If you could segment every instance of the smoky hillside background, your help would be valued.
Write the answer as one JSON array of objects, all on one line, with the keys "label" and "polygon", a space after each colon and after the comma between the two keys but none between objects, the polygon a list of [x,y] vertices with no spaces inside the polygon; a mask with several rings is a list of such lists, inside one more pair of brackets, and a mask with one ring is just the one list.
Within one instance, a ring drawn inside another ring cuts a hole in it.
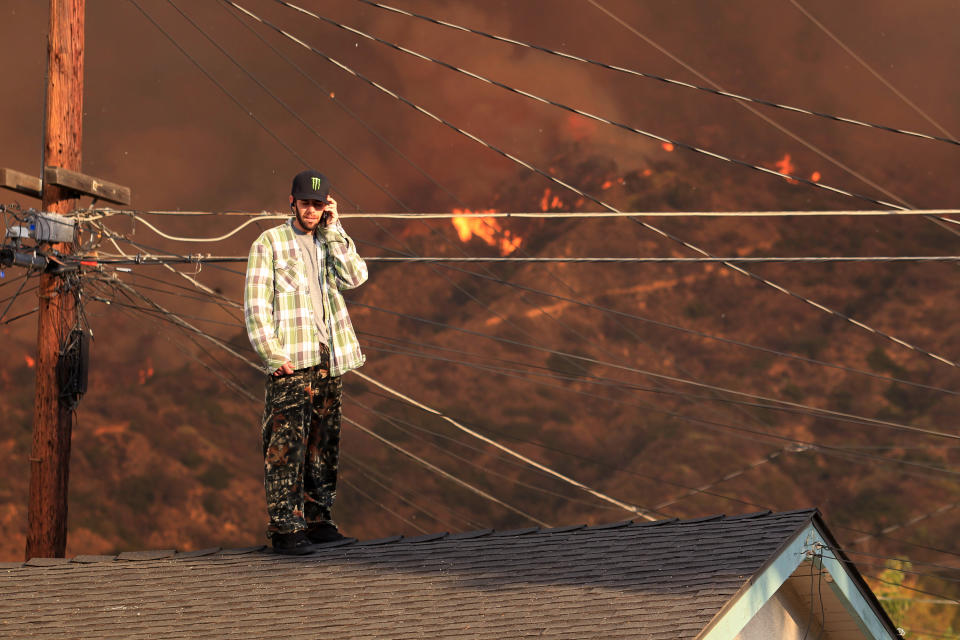
[{"label": "smoky hillside background", "polygon": [[[818,506],[846,548],[875,555],[856,557],[863,574],[880,577],[890,556],[931,563],[906,576],[905,584],[957,599],[957,561],[959,368],[901,346],[717,264],[418,264],[370,262],[370,282],[347,296],[368,360],[363,373],[600,491],[668,518]],[[416,111],[220,2],[136,2],[243,105],[242,109],[189,61],[130,1],[99,0],[87,6],[83,172],[131,187],[136,211],[284,212],[291,176],[309,164],[331,177],[347,229],[365,256],[494,256],[540,257],[697,255],[631,219],[492,219],[461,233],[448,219],[397,220],[348,217],[351,212],[600,211],[600,207]],[[946,137],[960,135],[958,4],[947,1],[803,1],[802,6],[916,106],[906,103],[791,2],[660,3],[604,0],[608,14],[589,1],[462,2],[394,0],[393,5],[465,26],[655,75],[706,85],[690,68],[735,93]],[[85,289],[85,312],[94,333],[89,390],[77,409],[70,478],[68,555],[148,548],[242,546],[263,542],[264,517],[259,429],[264,377],[247,364],[99,281]],[[732,100],[546,55],[377,9],[356,0],[299,1],[321,15],[508,85],[680,142],[910,208],[955,208],[960,200],[959,147],[755,106],[773,125]],[[524,98],[323,23],[269,0],[243,0],[240,4],[385,87],[495,146],[624,211],[872,210],[876,205],[715,160]],[[632,515],[521,464],[354,376],[347,377],[346,418],[507,503],[513,510],[479,497],[346,422],[336,520],[347,534],[362,538],[427,532],[624,520]],[[748,269],[796,293],[949,360],[960,360],[956,263],[761,264]],[[717,256],[958,255],[960,227],[919,217],[740,218],[642,219]],[[40,175],[47,17],[46,3],[0,0],[0,47],[8,63],[0,80],[0,166]],[[5,368],[0,369],[0,555],[7,560],[23,556],[32,416],[35,315],[2,326]],[[218,302],[162,266],[137,266],[117,278],[253,359],[234,304],[242,299],[243,263],[176,267],[226,299]],[[239,256],[271,221],[254,223],[222,243],[167,241],[125,215],[105,223],[148,251]],[[228,233],[245,217],[145,216],[168,235],[203,238]],[[944,630],[957,618],[958,607],[936,605],[923,615]],[[33,309],[36,293],[13,299],[8,318]],[[1,201],[36,208],[40,202],[5,191]],[[243,70],[209,42],[205,32],[234,57]],[[902,426],[946,433],[947,438],[904,430]]]}]

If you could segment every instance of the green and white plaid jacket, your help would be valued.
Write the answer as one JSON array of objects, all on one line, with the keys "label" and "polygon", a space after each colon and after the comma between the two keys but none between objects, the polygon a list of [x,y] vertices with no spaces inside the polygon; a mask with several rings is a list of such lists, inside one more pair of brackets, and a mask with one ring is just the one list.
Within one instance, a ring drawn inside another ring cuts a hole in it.
[{"label": "green and white plaid jacket", "polygon": [[[291,217],[287,223],[265,231],[253,244],[248,257],[244,298],[245,324],[250,341],[265,363],[265,372],[273,372],[289,359],[296,370],[320,364],[320,337],[314,321],[309,288]],[[339,376],[362,365],[365,360],[360,348],[340,290],[352,289],[364,283],[368,276],[366,264],[356,251],[355,246],[338,222],[331,228],[318,228],[315,242],[324,301],[330,352],[330,376]]]}]

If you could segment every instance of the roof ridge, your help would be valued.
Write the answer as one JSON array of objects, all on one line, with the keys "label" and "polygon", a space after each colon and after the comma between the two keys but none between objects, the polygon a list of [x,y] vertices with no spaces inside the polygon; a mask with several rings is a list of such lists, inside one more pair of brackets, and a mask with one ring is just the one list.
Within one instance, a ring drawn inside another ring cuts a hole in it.
[{"label": "roof ridge", "polygon": [[[368,547],[402,543],[409,544],[435,542],[456,542],[489,537],[513,537],[539,535],[549,536],[585,532],[598,532],[672,525],[683,526],[710,522],[729,521],[819,514],[819,510],[815,506],[787,511],[775,512],[768,510],[736,515],[716,514],[685,519],[673,518],[651,521],[641,521],[627,520],[589,525],[584,523],[551,527],[533,527],[499,530],[490,528],[463,532],[435,532],[409,537],[395,535],[376,539],[362,540],[350,538],[319,545],[314,554],[330,549],[349,546]],[[214,547],[190,551],[179,551],[175,549],[159,549],[121,552],[116,554],[96,555],[83,554],[70,558],[32,558],[24,562],[0,562],[0,570],[27,566],[40,567],[122,561],[131,563],[160,560],[185,560],[216,555],[227,556],[236,556],[268,551],[267,545],[253,545],[248,547],[234,548]]]}]

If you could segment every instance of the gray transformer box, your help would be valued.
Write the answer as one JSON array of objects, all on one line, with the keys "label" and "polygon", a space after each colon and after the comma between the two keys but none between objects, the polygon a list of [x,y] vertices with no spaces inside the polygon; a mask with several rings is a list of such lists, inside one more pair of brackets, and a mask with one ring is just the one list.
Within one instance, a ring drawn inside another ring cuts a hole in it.
[{"label": "gray transformer box", "polygon": [[54,243],[74,241],[76,226],[76,219],[49,213],[38,212],[33,215],[30,220],[34,238],[39,242],[49,242]]}]

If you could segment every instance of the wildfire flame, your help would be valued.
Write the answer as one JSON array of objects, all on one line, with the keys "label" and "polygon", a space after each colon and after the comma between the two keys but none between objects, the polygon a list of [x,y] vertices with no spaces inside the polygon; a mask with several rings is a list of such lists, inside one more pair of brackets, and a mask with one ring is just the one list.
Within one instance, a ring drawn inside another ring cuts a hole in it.
[{"label": "wildfire flame", "polygon": [[[780,174],[787,175],[797,175],[797,167],[793,162],[789,153],[786,153],[782,158],[774,163],[774,166]],[[818,182],[822,179],[822,175],[818,170],[811,173],[809,180],[813,182]],[[787,180],[792,184],[797,184],[798,182],[792,179]]]},{"label": "wildfire flame", "polygon": [[669,152],[673,152],[675,147],[673,143],[667,142],[663,142],[662,141],[661,146],[665,151]]},{"label": "wildfire flame", "polygon": [[564,207],[564,202],[557,195],[553,195],[550,189],[546,188],[540,202],[540,209],[544,212],[560,209]]},{"label": "wildfire flame", "polygon": [[25,362],[28,368],[33,368],[35,365],[35,359],[28,355],[25,355],[24,358],[25,358]]},{"label": "wildfire flame", "polygon": [[[497,248],[502,256],[508,255],[521,246],[522,239],[501,226],[495,217],[465,217],[457,216],[451,219],[460,239],[464,244],[476,236],[490,246]],[[453,214],[467,214],[474,213],[470,210],[454,209]],[[495,213],[497,210],[489,209],[476,212],[477,213]]]},{"label": "wildfire flame", "polygon": [[143,385],[151,378],[152,378],[155,372],[150,358],[148,358],[146,362],[146,368],[138,371],[139,384]]}]

